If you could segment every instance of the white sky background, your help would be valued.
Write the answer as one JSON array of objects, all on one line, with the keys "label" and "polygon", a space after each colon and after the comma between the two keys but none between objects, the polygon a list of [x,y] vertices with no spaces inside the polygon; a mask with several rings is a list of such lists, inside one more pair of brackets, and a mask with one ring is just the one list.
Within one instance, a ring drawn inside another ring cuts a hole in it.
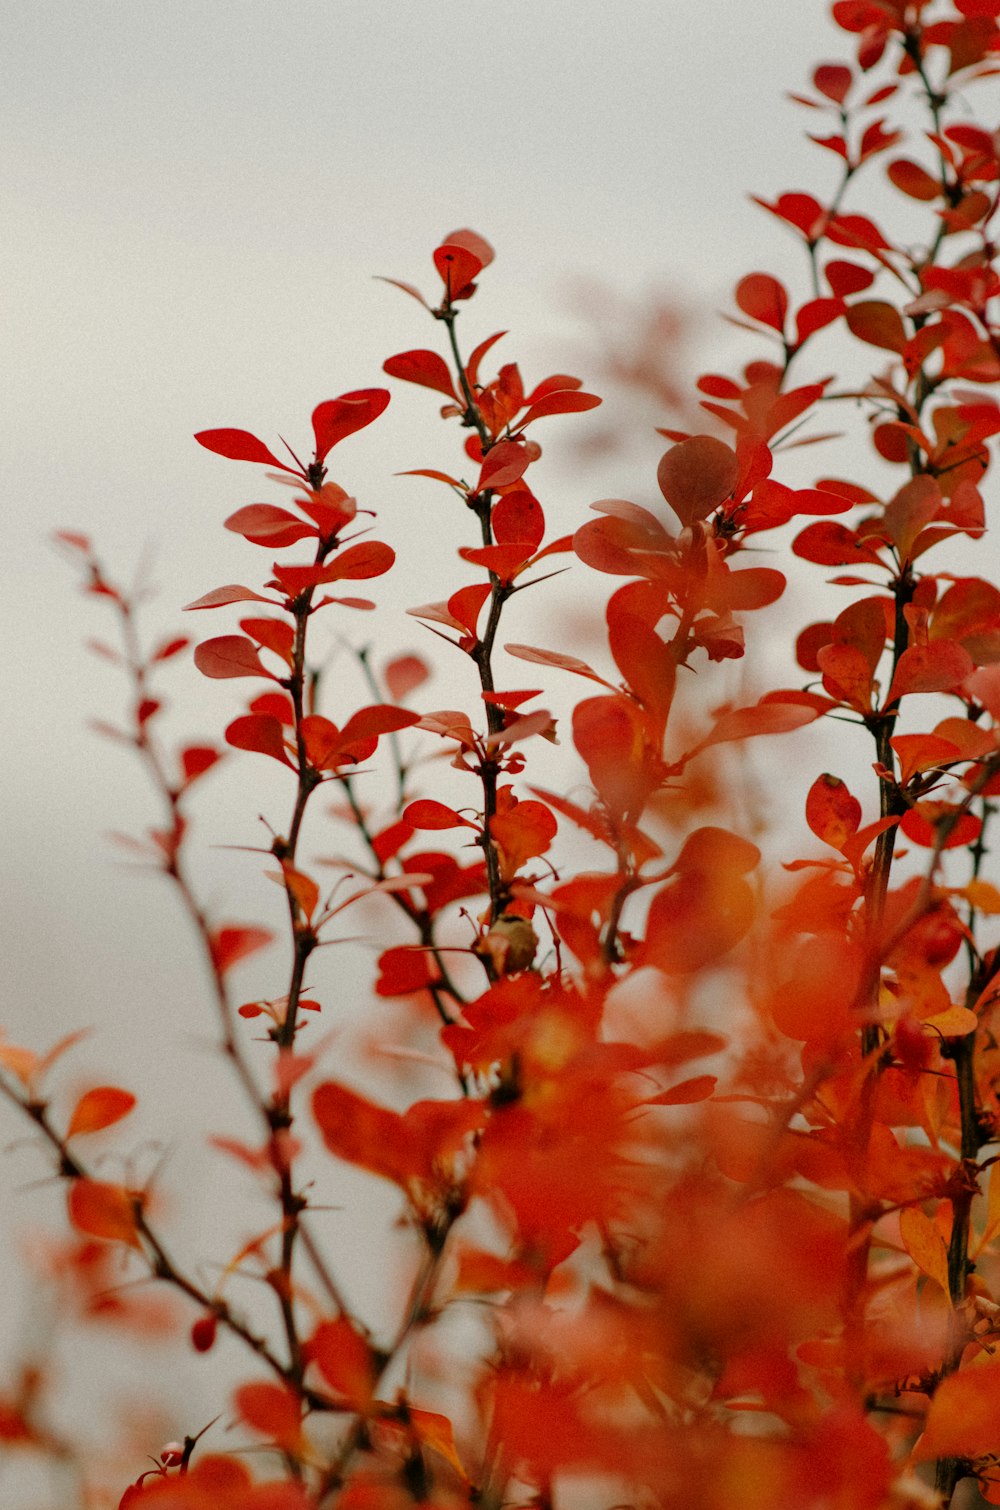
[{"label": "white sky background", "polygon": [[[776,9],[770,0],[517,0],[461,7],[419,0],[196,3],[33,0],[8,12],[2,100],[3,502],[0,603],[5,661],[5,835],[0,920],[7,1000],[0,1017],[11,1038],[41,1048],[77,1024],[96,1029],[78,1056],[80,1080],[125,1079],[150,1109],[138,1129],[171,1145],[209,1099],[216,1130],[249,1129],[215,1062],[191,1047],[206,1023],[200,965],[164,882],[127,875],[101,836],[107,828],[139,829],[158,816],[129,757],[86,731],[88,716],[117,717],[124,689],[80,642],[112,630],[100,603],[82,599],[46,538],[60,526],[91,533],[114,575],[127,577],[143,556],[160,593],[147,618],[150,635],[179,628],[203,637],[235,630],[236,613],[182,617],[180,606],[224,581],[262,582],[270,557],[220,528],[241,503],[283,499],[258,469],[213,458],[190,439],[196,430],[229,424],[305,445],[314,404],[350,389],[384,384],[394,391],[388,414],[333,454],[332,476],[379,510],[379,533],[396,547],[401,565],[371,594],[387,605],[390,641],[434,652],[435,643],[401,612],[471,581],[452,549],[471,540],[444,490],[395,472],[457,463],[461,433],[437,423],[435,395],[383,379],[381,361],[404,348],[440,345],[444,330],[374,274],[403,278],[437,294],[430,252],[446,232],[467,224],[490,238],[499,253],[460,325],[465,345],[507,327],[501,360],[520,359],[529,384],[555,369],[587,374],[587,327],[570,309],[571,279],[591,277],[631,297],[662,290],[707,313],[694,370],[760,351],[711,318],[743,272],[766,267],[805,284],[794,240],[746,198],[832,183],[834,169],[802,137],[819,122],[785,100],[814,64],[845,51],[817,0]],[[200,837],[259,844],[258,810],[281,824],[290,804],[286,774],[249,755],[204,785]],[[659,443],[644,415],[623,482],[601,465],[555,485],[568,529],[608,492],[651,499]],[[189,737],[219,736],[251,684],[204,684],[190,665],[173,665],[161,683]],[[212,854],[204,862],[209,894],[223,917],[259,919],[272,904],[252,858]],[[19,1194],[11,1216],[17,1229],[58,1212],[60,1192]],[[205,1223],[229,1170],[216,1159],[188,1193]],[[281,990],[278,952],[262,973],[246,972],[247,996]],[[562,446],[586,417],[546,421],[540,441]],[[27,1182],[44,1168],[30,1150],[12,1160],[6,1183]],[[334,626],[365,641],[377,630],[370,617]],[[11,1356],[26,1336],[12,1320],[7,1329]],[[466,695],[438,682],[437,706]],[[0,1135],[21,1133],[12,1115],[0,1111]],[[543,462],[531,480],[548,506]],[[203,1229],[191,1251],[215,1247]]]}]

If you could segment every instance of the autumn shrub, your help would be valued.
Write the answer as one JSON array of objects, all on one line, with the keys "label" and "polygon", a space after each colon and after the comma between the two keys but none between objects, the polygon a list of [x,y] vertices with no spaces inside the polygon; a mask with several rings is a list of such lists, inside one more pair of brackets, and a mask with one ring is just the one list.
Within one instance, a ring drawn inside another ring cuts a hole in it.
[{"label": "autumn shrub", "polygon": [[[369,581],[397,565],[370,509],[348,491],[351,435],[379,420],[391,390],[369,385],[320,403],[294,445],[225,427],[196,435],[209,454],[259,468],[278,501],[246,503],[224,522],[247,542],[247,584],[213,586],[188,609],[224,621],[193,647],[198,674],[249,684],[246,708],[215,737],[171,747],[162,736],[161,666],[189,652],[186,635],[153,641],[84,534],[60,535],[89,593],[117,617],[132,717],[125,734],[163,804],[144,854],[172,884],[200,945],[220,1076],[233,1077],[253,1114],[256,1138],[215,1137],[215,1168],[249,1171],[260,1196],[240,1251],[212,1254],[217,1281],[180,1263],[151,1181],[112,1177],[87,1152],[98,1133],[127,1144],[132,1091],[96,1084],[67,1105],[59,1083],[75,1041],[0,1048],[2,1094],[31,1122],[65,1190],[69,1225],[59,1262],[95,1313],[119,1313],[143,1276],[180,1299],[192,1376],[223,1335],[241,1346],[241,1377],[212,1420],[181,1419],[175,1442],[152,1441],[120,1482],[64,1434],[41,1365],[9,1380],[0,1411],[4,1447],[77,1462],[81,1504],[174,1510],[400,1510],[407,1505],[663,1506],[678,1510],[912,1510],[949,1503],[963,1479],[1000,1504],[1000,1176],[996,1176],[1000,893],[988,846],[1000,783],[1000,589],[991,580],[982,488],[1000,418],[995,227],[1000,135],[971,116],[975,87],[1000,72],[1000,0],[839,0],[831,9],[853,58],[816,66],[805,94],[822,186],[760,202],[804,250],[800,287],[751,271],[735,285],[737,320],[751,332],[743,370],[700,377],[701,431],[665,429],[654,506],[603,498],[565,535],[547,526],[541,436],[601,403],[575,376],[525,377],[498,335],[469,327],[494,250],[470,229],[446,235],[417,286],[386,280],[423,306],[431,344],[384,361],[396,403],[435,403],[452,439],[451,463],[414,466],[403,487],[446,503],[456,555],[451,595],[410,609],[460,692],[451,708],[429,701],[424,653],[358,654],[355,680],[318,674],[316,621],[350,637]],[[284,935],[208,906],[195,883],[199,797],[237,761],[280,765],[285,807],[269,814],[262,870],[285,896]],[[359,950],[378,940],[368,1019],[414,1061],[384,1085],[345,1070],[328,1035],[346,1006],[326,949]],[[332,1253],[338,1173],[346,1164],[395,1195],[385,1230],[365,1237],[391,1321],[366,1319]],[[570,568],[576,614],[591,604],[603,638],[589,661],[553,627],[546,645],[510,642],[512,600]],[[285,961],[285,990],[267,1000],[244,988],[264,950]],[[796,626],[772,612],[790,581],[830,614]],[[804,727],[824,721],[826,770],[804,770]],[[789,644],[787,685],[767,685],[775,626]],[[553,688],[573,689],[569,716],[552,716]]]}]

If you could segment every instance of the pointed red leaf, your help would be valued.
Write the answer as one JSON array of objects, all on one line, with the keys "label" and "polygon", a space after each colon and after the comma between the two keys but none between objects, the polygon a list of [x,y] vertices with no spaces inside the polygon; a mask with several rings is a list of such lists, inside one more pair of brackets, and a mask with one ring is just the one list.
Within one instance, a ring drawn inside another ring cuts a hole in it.
[{"label": "pointed red leaf", "polygon": [[316,528],[284,509],[268,504],[253,504],[239,509],[224,521],[224,527],[256,544],[278,548],[289,545],[308,536],[317,536]]},{"label": "pointed red leaf", "polygon": [[478,825],[463,817],[451,808],[440,802],[430,799],[420,799],[410,803],[404,810],[402,816],[405,823],[418,830],[441,830],[464,826],[476,829]]},{"label": "pointed red leaf", "polygon": [[278,460],[268,448],[258,438],[243,430],[231,428],[220,428],[197,433],[194,437],[204,448],[227,458],[272,465],[283,471],[298,475],[297,471]]},{"label": "pointed red leaf", "polygon": [[235,602],[254,601],[272,604],[274,600],[267,598],[256,592],[237,584],[232,584],[215,589],[186,606],[185,611],[213,608],[230,604]]},{"label": "pointed red leaf", "polygon": [[383,370],[390,376],[441,392],[457,403],[461,401],[455,391],[451,373],[447,365],[440,355],[430,350],[417,349],[404,352],[388,359],[383,364]]},{"label": "pointed red leaf", "polygon": [[712,1095],[718,1082],[715,1075],[700,1075],[688,1079],[650,1098],[644,1098],[642,1104],[648,1106],[665,1106],[690,1104],[702,1101]]},{"label": "pointed red leaf", "polygon": [[382,389],[364,389],[350,392],[320,404],[313,412],[312,421],[316,446],[316,461],[322,462],[332,447],[348,436],[372,423],[386,408],[390,400],[389,391]]},{"label": "pointed red leaf", "polygon": [[581,412],[595,408],[603,402],[599,396],[573,389],[562,389],[545,394],[530,406],[527,413],[518,421],[518,429],[540,418],[555,414]]},{"label": "pointed red leaf", "polygon": [[224,975],[240,961],[270,944],[273,939],[272,933],[266,929],[250,926],[223,926],[211,935],[210,944],[214,968],[220,975]]}]

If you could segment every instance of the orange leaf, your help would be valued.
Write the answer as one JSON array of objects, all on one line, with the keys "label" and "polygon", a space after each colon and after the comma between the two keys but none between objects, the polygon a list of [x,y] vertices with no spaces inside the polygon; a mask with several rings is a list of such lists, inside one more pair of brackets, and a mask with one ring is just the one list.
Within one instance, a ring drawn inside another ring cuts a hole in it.
[{"label": "orange leaf", "polygon": [[1000,1418],[1000,1360],[992,1360],[980,1365],[964,1367],[942,1380],[935,1391],[926,1419],[924,1432],[914,1448],[914,1457],[919,1461],[937,1458],[953,1457],[974,1459],[997,1450],[997,1423]]},{"label": "orange leaf", "polygon": [[139,1250],[141,1246],[136,1228],[135,1211],[136,1197],[124,1186],[80,1178],[73,1181],[68,1194],[68,1210],[70,1221],[82,1233],[105,1240],[121,1242]]},{"label": "orange leaf", "polygon": [[344,1397],[354,1409],[365,1410],[370,1403],[375,1380],[375,1363],[370,1346],[347,1318],[342,1316],[338,1319],[319,1323],[309,1343],[309,1353],[328,1384],[338,1395]]},{"label": "orange leaf", "polygon": [[412,1407],[408,1411],[409,1425],[422,1446],[429,1448],[445,1459],[455,1470],[465,1484],[469,1481],[455,1447],[452,1422],[444,1415]]},{"label": "orange leaf", "polygon": [[287,1451],[294,1453],[300,1448],[302,1439],[301,1422],[301,1403],[293,1392],[279,1384],[261,1381],[245,1384],[236,1390],[233,1397],[235,1409],[244,1423]]},{"label": "orange leaf", "polygon": [[903,1244],[907,1252],[921,1272],[936,1281],[945,1294],[949,1296],[948,1262],[947,1251],[944,1240],[936,1224],[916,1205],[904,1209],[900,1216],[900,1232]]},{"label": "orange leaf", "polygon": [[643,1105],[668,1105],[691,1104],[707,1099],[714,1092],[718,1077],[711,1075],[702,1075],[690,1078],[642,1102]]},{"label": "orange leaf", "polygon": [[824,772],[812,785],[806,799],[806,820],[813,833],[825,843],[840,851],[847,839],[857,831],[862,815],[861,804],[852,796],[843,780]]},{"label": "orange leaf", "polygon": [[328,1150],[336,1156],[405,1187],[408,1180],[420,1172],[420,1162],[410,1144],[402,1117],[397,1113],[371,1102],[345,1087],[333,1082],[326,1082],[317,1088],[313,1097],[313,1112]]},{"label": "orange leaf", "polygon": [[136,1105],[136,1098],[132,1093],[116,1087],[101,1086],[91,1089],[81,1096],[72,1113],[66,1135],[67,1140],[78,1134],[99,1131],[124,1118]]}]

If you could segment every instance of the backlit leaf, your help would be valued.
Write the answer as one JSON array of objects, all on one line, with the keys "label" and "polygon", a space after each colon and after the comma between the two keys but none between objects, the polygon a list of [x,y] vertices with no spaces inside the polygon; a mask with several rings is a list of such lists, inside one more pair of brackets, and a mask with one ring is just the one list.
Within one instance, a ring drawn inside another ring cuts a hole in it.
[{"label": "backlit leaf", "polygon": [[900,1214],[900,1232],[904,1247],[922,1273],[936,1281],[945,1294],[949,1293],[947,1249],[940,1231],[934,1222],[917,1206],[909,1206]]},{"label": "backlit leaf", "polygon": [[135,1197],[125,1186],[82,1178],[73,1180],[68,1193],[68,1210],[70,1221],[78,1231],[103,1240],[120,1242],[137,1249],[141,1248],[135,1217]]},{"label": "backlit leaf", "polygon": [[917,1461],[951,1457],[974,1459],[997,1451],[997,1422],[1000,1417],[1000,1360],[987,1359],[972,1366],[968,1365],[941,1379],[931,1401],[923,1432],[913,1451]]},{"label": "backlit leaf", "polygon": [[389,391],[382,389],[367,389],[352,391],[320,404],[313,412],[312,421],[316,446],[316,460],[322,463],[331,448],[347,436],[369,425],[384,411],[390,400]]},{"label": "backlit leaf", "polygon": [[272,933],[265,929],[249,926],[226,926],[215,931],[211,936],[211,949],[214,967],[220,974],[224,974],[240,961],[270,944],[273,938]]},{"label": "backlit leaf", "polygon": [[67,1140],[78,1135],[102,1130],[114,1124],[129,1114],[136,1104],[136,1097],[131,1093],[118,1087],[100,1086],[85,1092],[76,1103],[65,1134]]},{"label": "backlit leaf", "polygon": [[299,1449],[302,1440],[301,1417],[301,1404],[295,1392],[280,1384],[263,1381],[241,1385],[234,1393],[233,1400],[236,1411],[242,1421],[249,1427],[286,1450],[293,1453]]},{"label": "backlit leaf", "polygon": [[376,1369],[371,1347],[346,1316],[334,1320],[321,1322],[308,1342],[309,1357],[315,1362],[328,1385],[355,1409],[364,1411],[370,1403],[376,1375]]},{"label": "backlit leaf", "polygon": [[843,780],[826,773],[817,778],[809,790],[806,801],[806,820],[813,833],[825,843],[840,851],[847,839],[858,830],[862,814],[861,804],[852,795]]}]

